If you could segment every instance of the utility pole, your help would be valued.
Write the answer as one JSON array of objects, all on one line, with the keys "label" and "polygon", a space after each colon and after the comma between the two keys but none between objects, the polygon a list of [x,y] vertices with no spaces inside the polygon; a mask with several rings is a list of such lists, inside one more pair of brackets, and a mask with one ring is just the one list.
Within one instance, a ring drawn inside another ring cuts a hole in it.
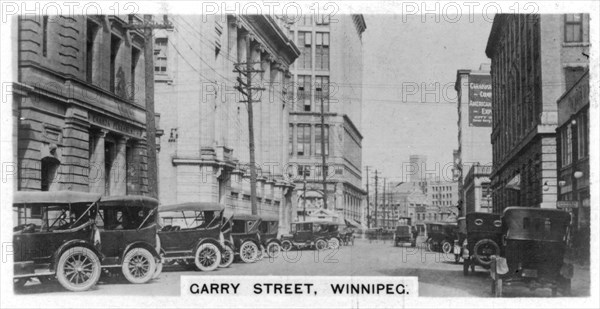
[{"label": "utility pole", "polygon": [[[239,85],[234,87],[243,94],[247,99],[239,101],[247,104],[248,118],[249,146],[250,174],[251,212],[254,216],[258,214],[258,209],[256,199],[256,188],[257,176],[255,158],[254,125],[253,127],[253,102],[260,102],[257,100],[253,100],[252,94],[254,90],[259,91],[265,90],[265,88],[252,86],[253,73],[259,73],[264,71],[255,69],[254,68],[254,64],[260,64],[260,62],[252,62],[252,46],[250,38],[247,38],[246,63],[236,63],[234,72],[240,73],[237,79]],[[246,82],[243,81],[242,76],[246,76]],[[240,66],[246,66],[242,70]]]},{"label": "utility pole", "polygon": [[386,206],[386,179],[384,176],[383,181],[384,181],[383,188],[383,204],[382,202],[383,212],[382,216],[383,220],[383,227],[387,227],[387,216],[386,211],[388,210]]},{"label": "utility pole", "polygon": [[[143,30],[143,34],[145,38],[144,58],[145,80],[145,95],[146,121],[147,164],[148,190],[152,197],[158,197],[158,182],[156,144],[156,132],[154,100],[154,66],[153,29],[173,29],[173,25],[168,20],[167,15],[163,15],[163,23],[157,23],[153,21],[152,15],[143,15],[143,22],[134,24],[129,24],[125,26],[126,29],[137,30]],[[131,85],[132,88],[135,92],[135,85]]]},{"label": "utility pole", "polygon": [[366,214],[367,222],[367,227],[369,228],[371,227],[370,222],[370,208],[369,189],[369,166],[366,166],[366,178],[367,182],[366,187],[367,197],[366,195],[367,205],[367,216]]},{"label": "utility pole", "polygon": [[303,169],[303,186],[304,184],[303,192],[304,190],[303,197],[303,218],[305,222],[306,220],[306,194],[307,190],[306,171],[306,166],[303,166],[302,171]]},{"label": "utility pole", "polygon": [[379,226],[378,225],[378,215],[377,211],[378,201],[378,172],[379,171],[375,170],[375,223],[375,227]]},{"label": "utility pole", "polygon": [[323,208],[327,210],[327,186],[326,182],[327,170],[326,164],[325,143],[325,136],[324,131],[325,133],[324,114],[324,101],[323,88],[317,86],[316,91],[321,93],[321,98],[320,102],[321,110],[321,144],[322,166],[322,171],[323,193]]}]

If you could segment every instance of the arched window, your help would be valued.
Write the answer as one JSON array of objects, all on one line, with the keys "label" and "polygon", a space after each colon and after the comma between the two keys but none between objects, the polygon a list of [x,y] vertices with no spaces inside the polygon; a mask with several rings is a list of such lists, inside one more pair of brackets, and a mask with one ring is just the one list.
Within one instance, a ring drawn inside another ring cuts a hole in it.
[{"label": "arched window", "polygon": [[57,181],[57,172],[60,165],[60,161],[53,157],[49,156],[45,157],[41,160],[41,191],[50,191],[55,185]]}]

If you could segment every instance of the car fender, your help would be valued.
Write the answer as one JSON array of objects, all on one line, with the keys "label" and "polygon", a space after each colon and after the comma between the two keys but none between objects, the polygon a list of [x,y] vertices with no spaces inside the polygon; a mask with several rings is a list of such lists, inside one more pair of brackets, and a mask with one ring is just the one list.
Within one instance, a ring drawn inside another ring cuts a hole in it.
[{"label": "car fender", "polygon": [[156,250],[154,246],[146,242],[141,241],[135,242],[134,242],[127,245],[121,257],[122,262],[124,258],[127,253],[131,250],[135,248],[143,248],[147,250],[152,253],[155,258],[160,259],[160,255]]},{"label": "car fender", "polygon": [[84,247],[91,250],[96,254],[100,262],[104,259],[104,255],[100,252],[89,242],[84,240],[79,239],[75,239],[66,242],[59,247],[54,254],[52,258],[52,265],[50,265],[50,269],[54,269],[55,270],[61,255],[67,250],[71,249],[71,248],[79,246]]},{"label": "car fender", "polygon": [[202,244],[209,243],[216,245],[222,253],[225,250],[217,239],[209,238],[202,238],[204,239],[200,239],[194,248],[193,253],[194,253],[194,255],[197,250]]},{"label": "car fender", "polygon": [[272,239],[268,240],[266,244],[268,245],[269,244],[274,242],[280,245],[281,245],[281,241],[278,239]]}]

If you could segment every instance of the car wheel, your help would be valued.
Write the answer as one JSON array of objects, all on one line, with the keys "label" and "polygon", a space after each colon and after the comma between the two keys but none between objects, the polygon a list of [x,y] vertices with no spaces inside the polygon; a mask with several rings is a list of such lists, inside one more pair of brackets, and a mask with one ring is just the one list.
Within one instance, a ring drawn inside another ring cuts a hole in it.
[{"label": "car wheel", "polygon": [[252,263],[257,261],[259,254],[259,249],[257,245],[251,241],[246,241],[241,245],[239,255],[242,261],[246,263]]},{"label": "car wheel", "polygon": [[90,249],[83,247],[73,247],[63,252],[58,261],[56,273],[58,281],[65,289],[76,292],[88,290],[94,286],[99,280],[101,273],[101,266],[100,261],[96,254]]},{"label": "car wheel", "polygon": [[340,246],[340,240],[334,237],[328,241],[328,247],[335,250],[336,248],[337,250]]},{"label": "car wheel", "polygon": [[155,257],[147,249],[141,248],[134,248],[125,255],[122,266],[122,272],[124,276],[130,283],[139,284],[146,283],[151,280],[156,269]]},{"label": "car wheel", "polygon": [[230,246],[226,245],[225,248],[224,252],[222,254],[221,258],[221,262],[219,265],[220,268],[226,268],[230,266],[233,262],[234,260],[235,254],[233,250]]},{"label": "car wheel", "polygon": [[499,255],[500,251],[498,244],[494,241],[490,239],[481,239],[474,245],[473,250],[473,256],[476,262],[481,265],[488,267],[491,263],[491,255]]},{"label": "car wheel", "polygon": [[320,251],[323,250],[327,249],[328,245],[328,244],[324,239],[320,239],[316,241],[315,245],[316,249]]},{"label": "car wheel", "polygon": [[452,244],[449,244],[451,243],[447,241],[443,241],[442,244],[442,251],[444,254],[448,254],[452,252]]},{"label": "car wheel", "polygon": [[282,247],[276,242],[272,242],[267,245],[266,251],[269,257],[274,257],[281,251]]},{"label": "car wheel", "polygon": [[212,271],[216,269],[220,265],[221,259],[221,254],[219,248],[215,244],[209,243],[205,243],[200,245],[196,251],[195,256],[194,263],[197,268],[202,271]]},{"label": "car wheel", "polygon": [[470,259],[464,259],[463,262],[463,274],[464,276],[468,276],[469,272],[469,269]]},{"label": "car wheel", "polygon": [[290,251],[293,247],[293,246],[292,242],[288,240],[283,240],[281,244],[281,249],[286,252]]}]

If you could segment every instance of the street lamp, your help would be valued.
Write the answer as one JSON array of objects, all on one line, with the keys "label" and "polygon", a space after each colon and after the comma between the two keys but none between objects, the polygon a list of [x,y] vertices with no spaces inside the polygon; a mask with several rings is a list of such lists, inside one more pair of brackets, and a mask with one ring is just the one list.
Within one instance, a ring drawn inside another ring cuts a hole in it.
[{"label": "street lamp", "polygon": [[575,179],[579,179],[583,177],[583,172],[579,171],[575,171],[573,176],[574,176]]},{"label": "street lamp", "polygon": [[549,185],[548,187],[547,181],[546,181],[543,186],[543,188],[542,186],[543,191],[548,191],[549,189]]}]

